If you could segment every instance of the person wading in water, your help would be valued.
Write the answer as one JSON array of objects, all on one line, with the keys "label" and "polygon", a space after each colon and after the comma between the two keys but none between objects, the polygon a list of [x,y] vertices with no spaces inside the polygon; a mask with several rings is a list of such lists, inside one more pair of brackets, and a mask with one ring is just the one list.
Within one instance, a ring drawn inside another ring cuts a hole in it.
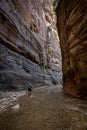
[{"label": "person wading in water", "polygon": [[32,94],[32,84],[30,82],[28,86],[27,85],[28,91],[28,96],[30,97]]}]

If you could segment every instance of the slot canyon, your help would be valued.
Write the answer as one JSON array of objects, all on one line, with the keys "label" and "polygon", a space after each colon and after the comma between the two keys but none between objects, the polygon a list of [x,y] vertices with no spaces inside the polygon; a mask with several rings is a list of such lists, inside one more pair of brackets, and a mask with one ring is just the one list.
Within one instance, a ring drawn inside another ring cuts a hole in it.
[{"label": "slot canyon", "polygon": [[[87,130],[87,37],[87,0],[24,0],[0,0],[0,130]],[[32,85],[31,90],[29,90],[28,85],[30,84]],[[31,95],[28,95],[28,91],[31,91]]]}]

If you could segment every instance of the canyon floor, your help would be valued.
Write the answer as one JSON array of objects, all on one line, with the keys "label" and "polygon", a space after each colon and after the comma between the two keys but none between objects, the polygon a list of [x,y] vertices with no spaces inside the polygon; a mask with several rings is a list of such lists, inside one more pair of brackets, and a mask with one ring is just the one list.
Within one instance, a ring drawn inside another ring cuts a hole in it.
[{"label": "canyon floor", "polygon": [[18,98],[18,100],[13,104],[8,107],[6,111],[0,112],[0,130],[87,130],[87,100],[84,100],[72,97],[72,96],[64,94],[62,88],[62,86],[58,85],[56,86],[45,86],[38,88],[33,89],[33,95],[30,97],[27,96],[27,92],[26,94]]}]

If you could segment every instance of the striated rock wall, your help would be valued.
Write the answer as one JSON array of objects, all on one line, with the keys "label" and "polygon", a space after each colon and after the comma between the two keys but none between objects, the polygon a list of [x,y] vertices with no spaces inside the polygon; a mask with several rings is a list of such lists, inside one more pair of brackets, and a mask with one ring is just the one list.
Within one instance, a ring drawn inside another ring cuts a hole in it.
[{"label": "striated rock wall", "polygon": [[[58,32],[60,40],[60,44],[62,53],[63,74],[64,88],[65,92],[67,92],[76,96],[80,95],[87,96],[87,0],[72,0],[74,1],[68,0],[60,0],[60,1],[56,9],[57,20],[57,24]],[[58,2],[57,0],[56,2]]]},{"label": "striated rock wall", "polygon": [[[16,88],[18,89],[25,88],[28,83],[31,82],[36,86],[52,83],[51,78],[53,78],[53,80],[57,80],[61,81],[61,59],[59,46],[58,41],[58,39],[55,27],[55,19],[53,19],[54,15],[52,11],[52,7],[53,1],[47,0],[46,1],[40,0],[0,0],[0,89],[9,89]],[[59,75],[60,72],[60,77]]]}]

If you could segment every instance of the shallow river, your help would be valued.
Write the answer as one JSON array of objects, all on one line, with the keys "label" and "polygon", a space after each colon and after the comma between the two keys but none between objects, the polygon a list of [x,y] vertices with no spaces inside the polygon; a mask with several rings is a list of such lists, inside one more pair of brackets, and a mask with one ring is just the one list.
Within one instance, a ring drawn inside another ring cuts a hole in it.
[{"label": "shallow river", "polygon": [[59,86],[46,86],[39,88],[33,90],[33,95],[30,97],[27,96],[27,94],[19,98],[17,102],[13,105],[8,107],[9,108],[5,111],[0,113],[0,130],[87,130],[87,102],[86,100],[78,99],[68,95],[65,95],[62,90],[62,87],[58,85]]}]

